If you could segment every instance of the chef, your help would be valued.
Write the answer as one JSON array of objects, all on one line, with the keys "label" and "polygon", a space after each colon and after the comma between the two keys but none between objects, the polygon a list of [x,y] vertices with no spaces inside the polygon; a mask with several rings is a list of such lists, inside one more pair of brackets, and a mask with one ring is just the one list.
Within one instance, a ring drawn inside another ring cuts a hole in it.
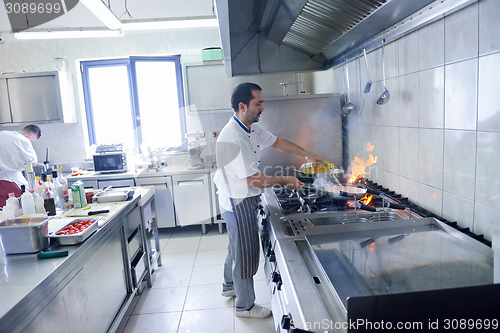
[{"label": "chef", "polygon": [[321,157],[305,150],[286,139],[278,137],[262,129],[256,124],[264,110],[262,92],[260,87],[253,83],[247,82],[238,84],[234,89],[231,98],[231,106],[234,111],[234,115],[222,130],[217,141],[217,162],[219,169],[214,178],[218,190],[221,213],[226,223],[229,239],[228,250],[224,266],[224,279],[222,297],[235,297],[236,316],[249,318],[262,319],[271,316],[271,310],[255,303],[253,277],[258,270],[259,256],[258,229],[256,210],[258,203],[258,198],[264,188],[276,185],[283,185],[290,189],[300,189],[303,183],[293,176],[278,177],[265,175],[259,169],[261,150],[268,147],[284,152],[300,155],[312,162],[324,161]]},{"label": "chef", "polygon": [[0,131],[0,207],[5,206],[9,193],[14,193],[16,197],[21,197],[21,185],[28,185],[27,181],[24,177],[22,173],[26,164],[37,164],[37,156],[31,143],[41,137],[41,129],[36,125],[28,125],[17,131]]}]

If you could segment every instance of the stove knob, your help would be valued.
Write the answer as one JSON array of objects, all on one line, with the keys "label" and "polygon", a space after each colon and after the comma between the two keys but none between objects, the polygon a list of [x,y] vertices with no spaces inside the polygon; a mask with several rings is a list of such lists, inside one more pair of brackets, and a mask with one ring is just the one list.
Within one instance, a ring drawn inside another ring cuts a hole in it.
[{"label": "stove knob", "polygon": [[275,272],[273,272],[271,278],[272,282],[276,283],[280,283],[281,281],[281,277],[279,273]]},{"label": "stove knob", "polygon": [[290,315],[283,315],[281,321],[281,325],[282,329],[289,330],[291,327],[291,319]]},{"label": "stove knob", "polygon": [[270,257],[270,256],[274,255],[274,251],[270,248],[269,248],[266,253],[266,256]]},{"label": "stove knob", "polygon": [[276,256],[273,254],[269,256],[269,262],[276,262]]}]

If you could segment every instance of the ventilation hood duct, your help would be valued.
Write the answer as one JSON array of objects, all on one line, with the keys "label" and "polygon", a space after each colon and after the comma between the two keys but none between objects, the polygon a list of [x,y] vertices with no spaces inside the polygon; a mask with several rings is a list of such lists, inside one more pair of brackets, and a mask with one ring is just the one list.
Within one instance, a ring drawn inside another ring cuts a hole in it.
[{"label": "ventilation hood duct", "polygon": [[[472,0],[291,0],[216,0],[216,8],[226,70],[228,77],[266,73],[315,71],[328,69],[338,64],[347,57],[355,55],[354,50],[359,51],[359,47],[367,43],[403,20],[414,15],[418,22],[421,9],[430,11],[434,5],[446,8],[426,18],[426,23],[442,18],[444,13],[449,13],[451,8],[465,7]],[[413,26],[409,20],[406,27]]]}]

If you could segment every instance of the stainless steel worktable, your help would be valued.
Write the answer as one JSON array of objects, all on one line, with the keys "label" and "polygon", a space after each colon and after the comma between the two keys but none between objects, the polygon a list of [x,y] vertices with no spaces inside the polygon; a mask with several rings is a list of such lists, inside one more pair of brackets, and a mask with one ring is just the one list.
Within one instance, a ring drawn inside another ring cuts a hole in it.
[{"label": "stainless steel worktable", "polygon": [[[120,244],[119,234],[123,224],[123,218],[139,207],[141,195],[138,191],[114,216],[110,217],[106,223],[81,244],[68,246],[60,246],[55,242],[49,249],[54,250],[64,249],[69,251],[69,255],[65,257],[38,260],[34,254],[5,255],[0,251],[0,263],[1,267],[0,278],[0,332],[21,332],[32,322],[34,318],[52,304],[51,302],[83,269],[86,263],[96,258],[95,254],[106,246],[105,244],[111,240],[116,244]],[[113,312],[112,317],[117,314],[124,303],[119,298],[127,299],[127,288],[115,295],[116,303],[121,303],[117,308],[108,310]],[[63,318],[64,314],[60,313],[61,319],[55,314],[46,320],[65,326],[57,321],[69,321],[65,324],[71,326],[71,320]],[[112,263],[120,270],[124,263]],[[68,307],[78,307],[78,304],[64,304]],[[103,283],[106,281],[93,281],[93,283]],[[49,330],[49,326],[42,329]],[[117,245],[118,250],[122,246]],[[122,255],[119,253],[114,256]],[[78,331],[83,330],[74,328]]]}]

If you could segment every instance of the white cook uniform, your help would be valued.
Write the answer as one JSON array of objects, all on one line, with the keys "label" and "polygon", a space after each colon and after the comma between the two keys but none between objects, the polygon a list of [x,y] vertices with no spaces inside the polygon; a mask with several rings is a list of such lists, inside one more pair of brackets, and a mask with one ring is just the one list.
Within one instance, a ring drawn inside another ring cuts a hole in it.
[{"label": "white cook uniform", "polygon": [[0,131],[0,180],[15,182],[19,187],[22,185],[28,185],[27,181],[22,173],[24,169],[25,164],[30,164],[37,163],[37,156],[31,142],[22,134],[16,131]]},{"label": "white cook uniform", "polygon": [[[261,194],[263,189],[248,186],[244,179],[259,172],[261,150],[274,144],[277,139],[276,136],[262,129],[256,123],[252,124],[250,130],[234,115],[220,133],[217,143],[217,163],[219,170],[215,173],[214,182],[217,187],[219,196],[219,203],[222,208],[228,211],[232,211],[232,207],[229,198],[235,198],[242,199],[255,196]],[[225,174],[220,170],[223,166]]]}]

